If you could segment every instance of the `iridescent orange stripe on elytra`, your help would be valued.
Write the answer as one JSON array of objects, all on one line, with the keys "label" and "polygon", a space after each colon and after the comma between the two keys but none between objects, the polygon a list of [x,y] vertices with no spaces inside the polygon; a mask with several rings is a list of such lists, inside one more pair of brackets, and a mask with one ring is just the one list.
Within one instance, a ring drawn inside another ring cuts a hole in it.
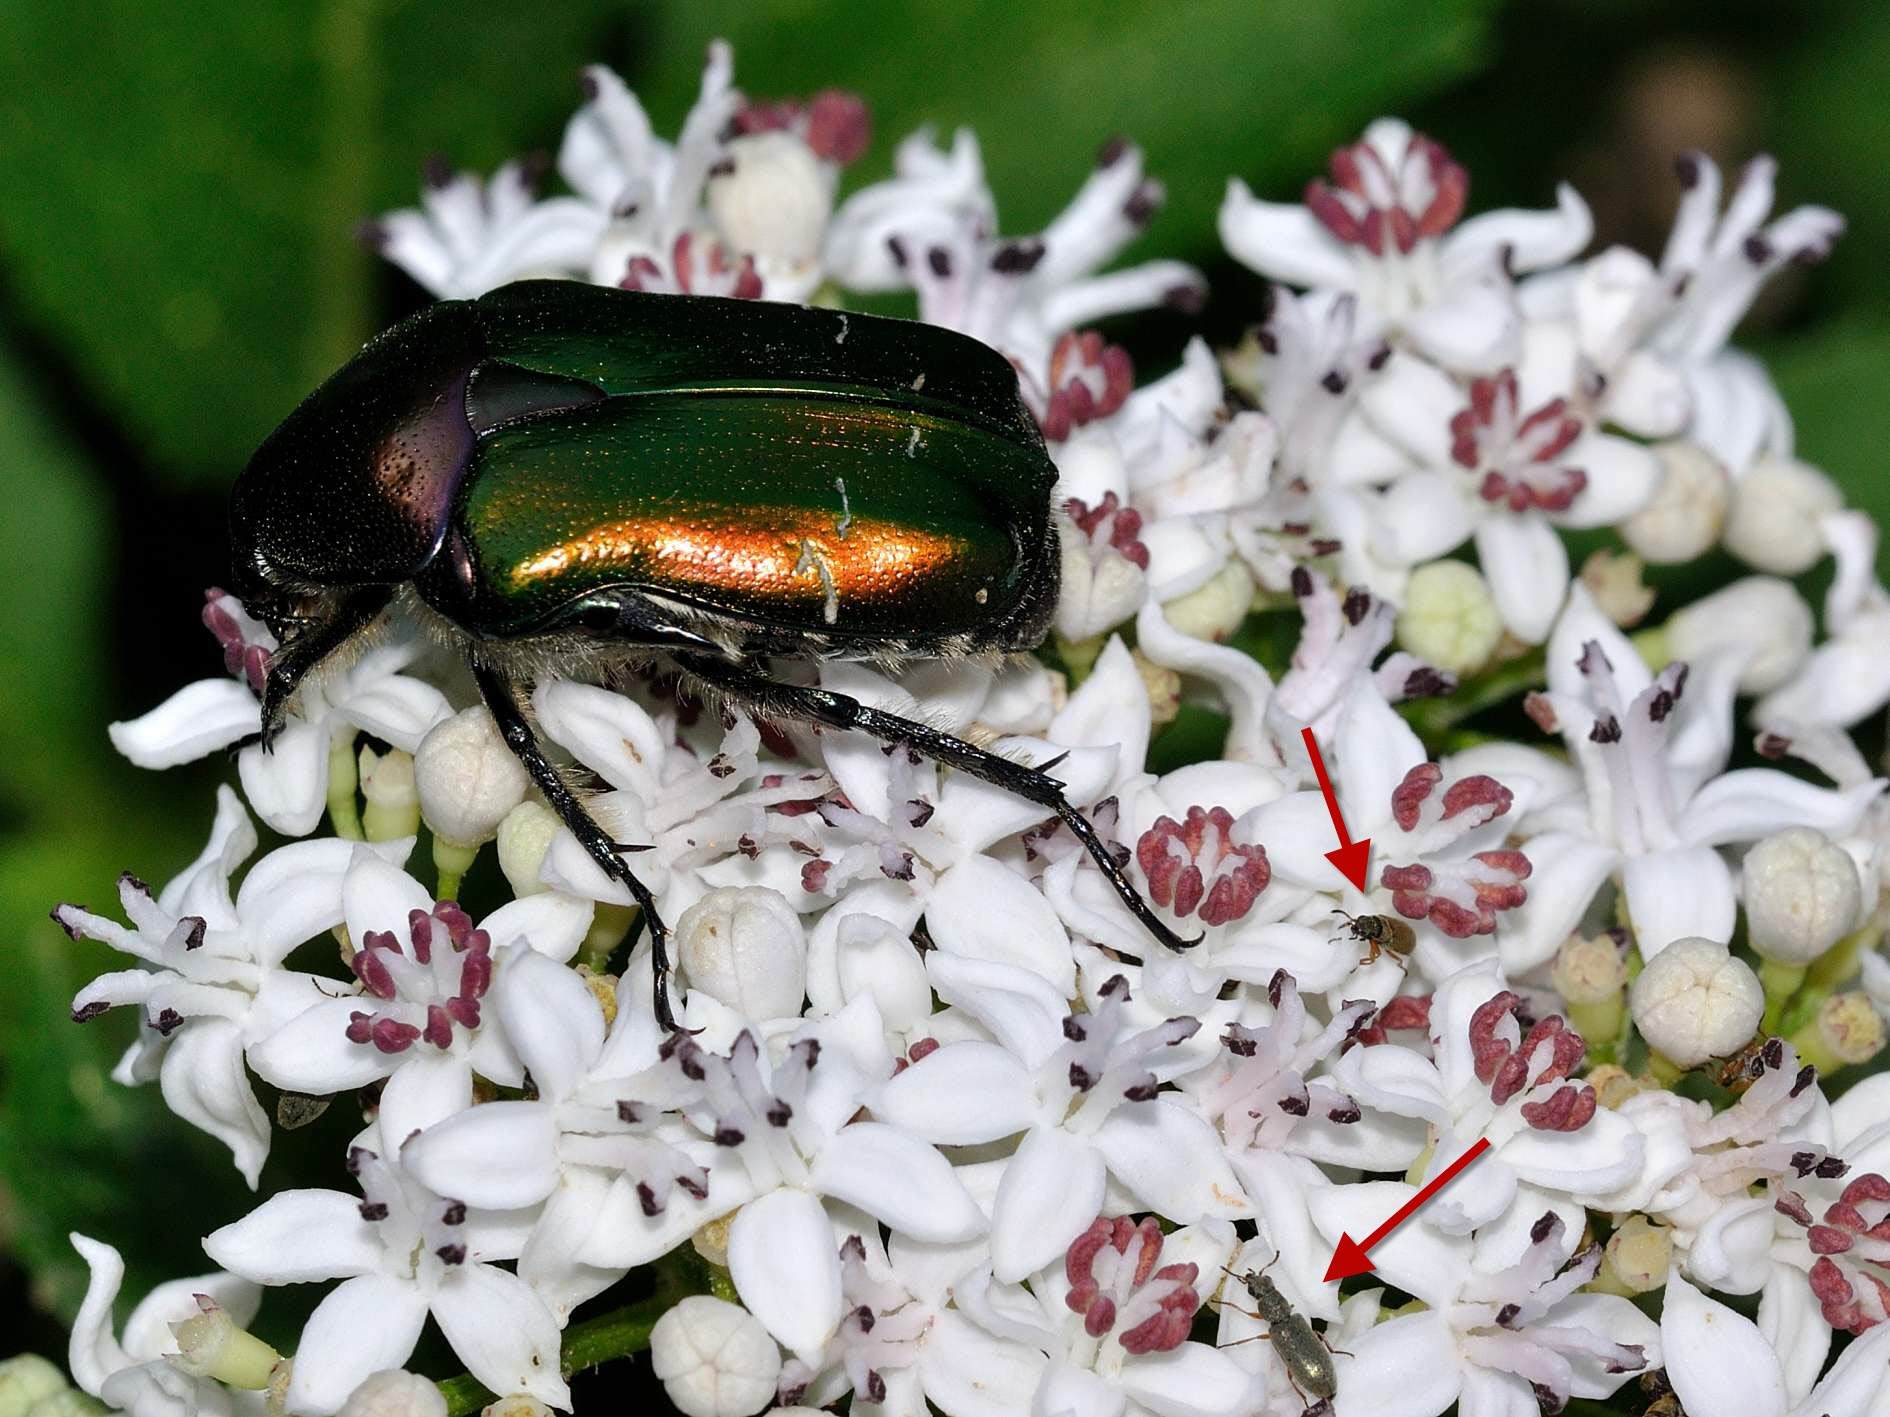
[{"label": "iridescent orange stripe on elytra", "polygon": [[844,533],[832,511],[776,510],[746,515],[766,526],[659,517],[617,519],[594,527],[543,552],[512,570],[515,587],[584,567],[619,569],[655,583],[743,591],[751,594],[874,599],[885,597],[962,557],[967,543],[961,538],[859,517],[848,518]]}]

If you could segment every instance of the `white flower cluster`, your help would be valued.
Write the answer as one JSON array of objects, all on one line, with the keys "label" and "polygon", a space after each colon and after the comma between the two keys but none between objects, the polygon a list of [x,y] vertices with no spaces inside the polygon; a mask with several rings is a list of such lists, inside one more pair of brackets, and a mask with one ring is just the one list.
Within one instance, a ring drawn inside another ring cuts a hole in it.
[{"label": "white flower cluster", "polygon": [[[244,745],[203,855],[160,891],[124,876],[117,916],[60,906],[59,922],[135,961],[80,991],[74,1018],[134,1006],[141,1033],[116,1072],[226,1142],[253,1187],[281,1122],[339,1096],[362,1105],[342,1189],[280,1190],[203,1241],[222,1274],[154,1295],[115,1340],[116,1253],[80,1238],[95,1279],[70,1360],[83,1391],[124,1412],[443,1413],[441,1392],[401,1370],[428,1320],[506,1412],[571,1407],[565,1362],[653,1346],[656,1374],[689,1417],[744,1417],[772,1404],[953,1417],[1529,1413],[1670,1386],[1691,1417],[1890,1412],[1890,1076],[1826,1101],[1818,1073],[1869,1060],[1882,1045],[1890,812],[1848,729],[1890,702],[1890,595],[1875,576],[1876,528],[1791,449],[1792,426],[1763,368],[1726,341],[1767,277],[1824,254],[1842,223],[1818,207],[1773,216],[1773,165],[1755,159],[1733,185],[1693,154],[1666,251],[1589,253],[1589,210],[1565,187],[1552,211],[1466,214],[1470,179],[1438,142],[1384,119],[1287,206],[1231,185],[1219,222],[1229,252],[1277,283],[1246,345],[1220,359],[1196,340],[1173,373],[1144,385],[1096,320],[1204,295],[1198,273],[1170,261],[1104,271],[1163,197],[1133,146],[1111,142],[1066,210],[1037,236],[1003,238],[973,136],[907,138],[891,176],[834,204],[839,171],[866,143],[859,101],[747,102],[719,45],[677,141],[662,141],[616,75],[593,68],[556,162],[573,195],[538,198],[517,164],[486,181],[445,174],[371,233],[389,259],[447,298],[546,273],[651,290],[841,304],[847,293],[910,288],[922,318],[970,333],[1009,355],[1064,479],[1059,663],[812,664],[820,685],[1055,769],[1188,952],[1156,947],[1067,830],[1032,805],[879,742],[706,712],[659,672],[627,688],[545,679],[533,715],[677,928],[681,1033],[660,1031],[629,901],[536,796],[455,666],[409,625],[304,691],[273,754]],[[216,591],[203,612],[228,668],[112,734],[134,762],[163,767],[252,739],[272,639]],[[1754,573],[1628,637],[1655,602],[1639,571],[1726,548]],[[246,1334],[260,1286],[335,1282],[285,1359]],[[1184,697],[1227,715],[1222,755],[1158,773],[1149,744]],[[1362,1242],[1480,1139],[1488,1149],[1370,1251],[1377,1278],[1341,1288],[1325,1274],[1342,1236]],[[1313,730],[1351,832],[1372,845],[1362,888],[1341,876]],[[1243,1283],[1258,1273],[1330,1351],[1312,1363]],[[1613,528],[1623,545],[1572,574],[1564,528]],[[1257,618],[1298,646],[1271,666],[1232,639]],[[1834,556],[1822,628],[1789,579]],[[334,830],[262,854],[249,814],[305,838],[327,810]],[[1753,746],[1829,778],[1730,763]],[[628,1276],[632,1318],[587,1319]],[[477,920],[457,904],[462,880],[501,903]],[[1756,1324],[1709,1294],[1758,1295]],[[1834,1330],[1860,1335],[1825,1372]],[[408,870],[423,823],[433,863]]]}]

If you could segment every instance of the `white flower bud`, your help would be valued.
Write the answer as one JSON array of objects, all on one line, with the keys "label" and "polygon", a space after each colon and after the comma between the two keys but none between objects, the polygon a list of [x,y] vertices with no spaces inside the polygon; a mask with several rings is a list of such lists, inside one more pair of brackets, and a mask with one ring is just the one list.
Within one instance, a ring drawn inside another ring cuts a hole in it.
[{"label": "white flower bud", "polygon": [[1634,1023],[1650,1047],[1682,1067],[1692,1067],[1711,1058],[1731,1054],[1751,1039],[1764,1013],[1764,992],[1752,968],[1731,956],[1726,945],[1700,937],[1685,937],[1670,944],[1645,965],[1630,991],[1630,1005]]},{"label": "white flower bud", "polygon": [[1607,1243],[1604,1258],[1607,1273],[1633,1294],[1646,1293],[1662,1287],[1665,1283],[1671,1266],[1672,1244],[1670,1232],[1666,1227],[1652,1225],[1644,1215],[1634,1214],[1614,1232]]},{"label": "white flower bud", "polygon": [[475,847],[493,838],[505,817],[522,802],[531,783],[525,768],[505,743],[489,711],[474,706],[436,724],[422,740],[413,763],[423,818],[436,836],[459,847]]},{"label": "white flower bud", "polygon": [[1601,611],[1617,626],[1628,628],[1639,624],[1653,606],[1657,593],[1643,582],[1643,561],[1633,553],[1620,553],[1600,547],[1585,559],[1580,572],[1580,579]]},{"label": "white flower bud", "polygon": [[1163,613],[1171,625],[1182,633],[1198,639],[1213,642],[1223,641],[1239,627],[1252,608],[1256,587],[1252,575],[1241,561],[1229,560],[1206,582],[1190,592],[1163,604]]},{"label": "white flower bud", "polygon": [[1551,967],[1551,982],[1564,999],[1571,1004],[1598,1003],[1617,997],[1627,982],[1626,962],[1614,938],[1604,933],[1595,937],[1570,936],[1559,949]]},{"label": "white flower bud", "polygon": [[1794,459],[1769,455],[1756,463],[1736,485],[1724,538],[1728,550],[1757,569],[1785,576],[1795,576],[1809,569],[1825,554],[1825,542],[1819,523],[1821,517],[1841,510],[1844,502],[1839,488],[1820,470]]},{"label": "white flower bud", "polygon": [[761,1323],[739,1306],[705,1295],[693,1295],[681,1300],[658,1319],[651,1333],[652,1366],[672,1403],[687,1417],[749,1417],[772,1402],[781,1366],[780,1351]]},{"label": "white flower bud", "polygon": [[1731,481],[1723,465],[1699,444],[1681,440],[1655,446],[1664,474],[1651,501],[1617,528],[1626,544],[1647,562],[1656,565],[1688,562],[1704,554],[1718,541],[1732,496]]},{"label": "white flower bud", "polygon": [[806,949],[801,919],[780,893],[766,887],[724,887],[709,892],[684,912],[675,926],[678,962],[692,989],[701,989],[746,1018],[758,1020],[798,1016],[805,992]]},{"label": "white flower bud", "polygon": [[1695,661],[1714,651],[1730,650],[1747,655],[1738,683],[1739,693],[1753,695],[1767,693],[1789,681],[1809,655],[1814,628],[1812,610],[1789,582],[1768,576],[1749,576],[1680,609],[1667,622],[1668,649],[1674,660]]},{"label": "white flower bud", "polygon": [[1158,727],[1174,721],[1179,713],[1182,685],[1180,673],[1170,668],[1156,663],[1137,649],[1131,652],[1133,662],[1149,697],[1152,723]]},{"label": "white flower bud", "polygon": [[23,1353],[0,1362],[0,1417],[25,1417],[38,1403],[66,1390],[69,1386],[63,1372],[49,1360],[31,1353]]},{"label": "white flower bud", "polygon": [[733,139],[726,147],[725,167],[713,174],[707,188],[707,204],[723,239],[737,251],[799,267],[811,264],[818,254],[833,204],[834,177],[800,137],[786,131],[772,130]]},{"label": "white flower bud", "polygon": [[549,889],[540,879],[541,868],[550,846],[561,826],[559,818],[545,805],[535,800],[527,800],[512,809],[498,825],[497,848],[501,868],[515,896],[521,898]]},{"label": "white flower bud", "polygon": [[483,1408],[481,1417],[553,1417],[554,1409],[529,1394],[520,1392],[499,1399]]},{"label": "white flower bud", "polygon": [[339,1417],[446,1417],[447,1403],[435,1384],[423,1377],[404,1370],[394,1369],[371,1374],[354,1389],[340,1410]]},{"label": "white flower bud", "polygon": [[111,1417],[115,1410],[77,1387],[69,1387],[41,1398],[30,1410],[29,1417]]},{"label": "white flower bud", "polygon": [[1461,676],[1476,672],[1487,664],[1502,638],[1503,624],[1490,587],[1479,570],[1459,560],[1440,560],[1417,566],[1408,580],[1403,607],[1395,624],[1399,646],[1437,668]]},{"label": "white flower bud", "polygon": [[389,841],[412,835],[418,830],[420,815],[413,756],[401,750],[391,749],[385,754],[378,754],[365,744],[360,750],[359,783],[365,806],[361,817],[366,839],[372,842]]},{"label": "white flower bud", "polygon": [[1857,866],[1850,854],[1815,829],[1796,826],[1768,837],[1747,851],[1742,868],[1742,887],[1750,945],[1761,957],[1790,965],[1805,965],[1821,956],[1856,925],[1863,900]]},{"label": "white flower bud", "polygon": [[1866,994],[1857,990],[1832,995],[1822,1003],[1815,1018],[1816,1041],[1829,1056],[1824,1061],[1826,1070],[1835,1072],[1835,1066],[1851,1066],[1870,1061],[1884,1048],[1886,1040],[1885,1024]]}]

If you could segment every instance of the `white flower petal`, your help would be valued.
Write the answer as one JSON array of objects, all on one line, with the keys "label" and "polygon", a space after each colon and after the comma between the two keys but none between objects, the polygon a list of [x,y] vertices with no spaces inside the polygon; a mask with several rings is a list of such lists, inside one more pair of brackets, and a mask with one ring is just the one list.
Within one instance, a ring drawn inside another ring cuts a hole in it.
[{"label": "white flower petal", "polygon": [[406,1142],[401,1151],[401,1165],[428,1189],[484,1209],[512,1209],[531,1205],[547,1198],[558,1185],[560,1170],[557,1157],[558,1133],[554,1107],[546,1102],[494,1101],[448,1117]]},{"label": "white flower petal", "polygon": [[1754,1323],[1688,1284],[1677,1265],[1670,1273],[1664,1292],[1660,1334],[1668,1378],[1687,1412],[1737,1414],[1741,1417],[1784,1417],[1788,1405],[1779,1359]]},{"label": "white flower petal", "polygon": [[1037,1111],[1032,1076],[1012,1054],[995,1044],[969,1040],[942,1046],[885,1083],[867,1099],[870,1110],[882,1120],[940,1145],[967,1145],[997,1140],[1029,1128]]},{"label": "white flower petal", "polygon": [[1232,1356],[1202,1342],[1185,1342],[1171,1351],[1150,1354],[1124,1366],[1120,1384],[1132,1400],[1162,1417],[1229,1417],[1252,1410],[1257,1396],[1257,1379],[1236,1363]]},{"label": "white flower petal", "polygon": [[[1407,1221],[1374,1246],[1369,1255],[1382,1279],[1438,1307],[1454,1303],[1470,1272],[1472,1245],[1468,1237],[1442,1234],[1426,1223]],[[1417,1188],[1399,1181],[1360,1182],[1313,1191],[1308,1198],[1312,1220],[1330,1244],[1336,1245],[1343,1233],[1360,1242],[1415,1195]],[[1465,1176],[1460,1175],[1443,1194],[1451,1195]],[[1487,1156],[1478,1164],[1488,1165]]]},{"label": "white flower petal", "polygon": [[260,704],[245,684],[233,678],[216,678],[190,683],[155,708],[136,719],[110,723],[108,733],[114,748],[137,766],[150,769],[164,769],[197,760],[260,731]]},{"label": "white flower petal", "polygon": [[1102,1156],[1090,1143],[1055,1126],[1042,1125],[1028,1133],[1006,1166],[995,1199],[992,1218],[991,1249],[993,1272],[1001,1282],[1015,1283],[1056,1260],[1103,1210],[1106,1170]]},{"label": "white flower petal", "polygon": [[918,1351],[926,1397],[949,1417],[1015,1417],[1029,1411],[1048,1361],[1038,1349],[1000,1340],[984,1332],[958,1311],[949,1309],[936,1314],[926,1343]]},{"label": "white flower petal", "polygon": [[304,836],[318,825],[326,804],[330,735],[327,723],[290,719],[266,753],[258,743],[244,747],[238,754],[238,776],[251,809],[276,831],[287,836]]},{"label": "white flower petal", "polygon": [[1718,852],[1709,847],[1693,847],[1629,857],[1623,865],[1622,878],[1628,914],[1644,960],[1651,959],[1674,940],[1697,936],[1723,943],[1731,940],[1736,918],[1736,897],[1730,871]]},{"label": "white flower petal", "polygon": [[296,1350],[285,1402],[289,1411],[321,1417],[339,1410],[360,1383],[372,1374],[402,1367],[413,1351],[427,1316],[427,1303],[414,1285],[380,1274],[365,1274],[342,1283],[320,1302],[305,1326]]},{"label": "white flower petal", "polygon": [[271,1125],[255,1096],[244,1067],[241,1031],[237,1025],[224,1019],[202,1019],[189,1022],[173,1039],[160,1070],[161,1089],[167,1106],[182,1119],[223,1141],[231,1149],[235,1165],[253,1190],[269,1150]]},{"label": "white flower petal", "polygon": [[1855,1414],[1859,1417],[1886,1417],[1890,1412],[1890,1325],[1880,1324],[1848,1346],[1807,1399],[1793,1409],[1790,1417],[1836,1417],[1840,1414]]},{"label": "white flower petal", "polygon": [[595,905],[589,900],[549,890],[507,902],[478,923],[490,934],[495,951],[518,940],[528,944],[533,951],[561,964],[569,961],[576,953],[592,923]]},{"label": "white flower petal", "polygon": [[276,1285],[359,1275],[378,1268],[384,1251],[374,1224],[361,1218],[358,1198],[337,1191],[295,1188],[271,1196],[243,1219],[214,1231],[203,1240],[205,1252],[222,1268],[258,1283]]},{"label": "white flower petal", "polygon": [[[507,958],[495,988],[498,1020],[523,1065],[528,1069],[541,1098],[559,1102],[576,1090],[602,1053],[606,1032],[602,1009],[582,978],[574,971],[531,949]],[[548,898],[542,895],[525,898],[529,902]]]},{"label": "white flower petal", "polygon": [[859,1207],[894,1230],[921,1240],[945,1243],[968,1239],[985,1229],[984,1217],[938,1150],[896,1127],[876,1122],[855,1122],[840,1129],[823,1148],[813,1168],[812,1184],[824,1193]]},{"label": "white flower petal", "polygon": [[[1663,1365],[1662,1335],[1658,1324],[1627,1299],[1617,1295],[1580,1292],[1557,1304],[1547,1322],[1641,1350],[1645,1372]],[[1594,1356],[1574,1354],[1569,1356],[1574,1370],[1573,1395],[1592,1399],[1608,1397],[1636,1376],[1633,1372],[1610,1372],[1604,1362]]]},{"label": "white flower petal", "polygon": [[[1794,1403],[1802,1403],[1815,1384],[1829,1351],[1832,1333],[1802,1272],[1789,1265],[1772,1265],[1764,1283],[1757,1322],[1761,1334],[1779,1356],[1788,1397]],[[1890,1355],[1878,1360],[1876,1382],[1890,1384]],[[1864,1411],[1867,1405],[1861,1401],[1854,1406],[1830,1410]]]},{"label": "white flower petal", "polygon": [[570,1393],[559,1371],[560,1340],[558,1324],[528,1283],[511,1273],[487,1264],[465,1264],[444,1277],[432,1297],[432,1314],[456,1354],[486,1387],[503,1394],[525,1392],[551,1407],[570,1410]]},{"label": "white flower petal", "polygon": [[1351,1354],[1336,1357],[1337,1389],[1334,1417],[1439,1417],[1457,1398],[1463,1382],[1454,1335],[1442,1313],[1424,1312],[1392,1318],[1352,1340]]},{"label": "white flower petal", "polygon": [[1264,276],[1296,285],[1340,289],[1351,289],[1355,279],[1353,263],[1344,250],[1303,205],[1265,202],[1254,197],[1244,181],[1231,179],[1219,211],[1218,228],[1222,243],[1235,259]]},{"label": "white flower petal", "polygon": [[818,1199],[804,1192],[785,1187],[756,1198],[741,1209],[730,1228],[727,1248],[730,1276],[745,1305],[779,1342],[818,1368],[818,1354],[841,1320],[843,1303],[837,1247],[830,1222]]},{"label": "white flower petal", "polygon": [[1164,1097],[1148,1102],[1118,1107],[1094,1134],[1093,1144],[1103,1155],[1112,1174],[1152,1209],[1185,1225],[1209,1217],[1250,1219],[1252,1207],[1227,1161],[1215,1129],[1198,1114]]},{"label": "white flower petal", "polygon": [[1553,526],[1541,514],[1527,513],[1498,513],[1485,519],[1475,532],[1479,563],[1490,585],[1505,626],[1526,643],[1537,644],[1547,639],[1567,596],[1570,575],[1567,549]]},{"label": "white flower petal", "polygon": [[938,949],[962,957],[1020,966],[1038,974],[1066,998],[1075,992],[1075,976],[1067,932],[1046,899],[1022,877],[988,856],[970,856],[940,876],[927,903],[926,922]]},{"label": "white flower petal", "polygon": [[357,1088],[388,1075],[400,1063],[400,1055],[386,1055],[370,1044],[354,1044],[345,1035],[352,1014],[361,1010],[362,1000],[352,994],[338,999],[327,998],[300,1013],[248,1050],[248,1064],[273,1086],[314,1096],[327,1096]]}]

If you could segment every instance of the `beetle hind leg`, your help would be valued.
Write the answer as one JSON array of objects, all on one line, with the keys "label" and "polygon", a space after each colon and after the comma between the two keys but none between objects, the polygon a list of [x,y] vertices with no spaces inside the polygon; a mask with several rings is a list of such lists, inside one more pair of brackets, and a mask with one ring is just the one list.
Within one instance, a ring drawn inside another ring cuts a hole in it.
[{"label": "beetle hind leg", "polygon": [[1169,949],[1182,952],[1198,943],[1200,937],[1182,939],[1154,913],[1085,815],[1066,799],[1061,783],[1040,770],[988,752],[929,725],[865,705],[852,698],[815,687],[783,684],[741,665],[707,657],[677,655],[678,667],[765,717],[787,717],[845,730],[857,730],[889,743],[906,743],[922,754],[1051,810],[1071,830],[1127,908],[1156,940]]},{"label": "beetle hind leg", "polygon": [[622,882],[638,904],[651,936],[655,1015],[660,1026],[671,1033],[679,1030],[669,995],[668,931],[650,889],[629,869],[622,853],[646,848],[618,845],[586,810],[542,749],[510,681],[490,668],[476,667],[474,672],[482,696],[508,746],[521,761],[555,813],[572,832],[587,854],[610,876]]}]

